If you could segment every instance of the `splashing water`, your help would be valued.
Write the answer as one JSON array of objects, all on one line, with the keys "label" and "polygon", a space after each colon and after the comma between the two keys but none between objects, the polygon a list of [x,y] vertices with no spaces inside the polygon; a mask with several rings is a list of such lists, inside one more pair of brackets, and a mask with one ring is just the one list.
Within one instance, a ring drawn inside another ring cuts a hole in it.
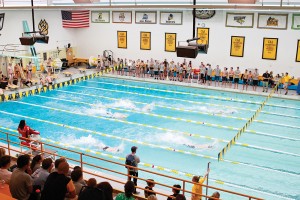
[{"label": "splashing water", "polygon": [[65,135],[61,136],[59,140],[62,141],[69,141],[68,144],[85,148],[90,148],[96,151],[106,151],[112,153],[122,153],[124,150],[124,146],[123,141],[120,145],[116,146],[109,146],[100,140],[95,138],[91,135],[90,134],[87,136],[81,136],[80,138],[76,138],[74,135],[68,134],[69,135]]},{"label": "splashing water", "polygon": [[150,112],[154,109],[155,105],[155,103],[148,104],[141,108],[139,108],[130,100],[126,99],[123,99],[119,100],[111,104],[108,104],[109,107],[116,108],[122,108],[138,111],[146,112]]},{"label": "splashing water", "polygon": [[10,119],[0,118],[0,125],[3,126],[10,128],[15,129],[17,128],[19,124],[17,123],[16,123]]}]

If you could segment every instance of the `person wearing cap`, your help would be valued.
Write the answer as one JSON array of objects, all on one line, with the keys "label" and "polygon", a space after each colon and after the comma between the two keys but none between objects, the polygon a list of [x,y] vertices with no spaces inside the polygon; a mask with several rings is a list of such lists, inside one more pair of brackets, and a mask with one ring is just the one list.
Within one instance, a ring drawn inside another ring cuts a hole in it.
[{"label": "person wearing cap", "polygon": [[[140,163],[140,158],[136,155],[136,151],[138,147],[134,146],[132,146],[131,149],[131,154],[128,154],[126,157],[126,161],[128,158],[128,157],[132,156],[134,157],[135,167],[138,167],[138,163]],[[131,175],[132,176],[138,177],[138,169],[128,168],[128,181],[132,180],[131,179]],[[137,186],[137,178],[133,178],[134,185]],[[136,194],[140,193],[136,191],[136,187],[134,190],[135,195]]]}]

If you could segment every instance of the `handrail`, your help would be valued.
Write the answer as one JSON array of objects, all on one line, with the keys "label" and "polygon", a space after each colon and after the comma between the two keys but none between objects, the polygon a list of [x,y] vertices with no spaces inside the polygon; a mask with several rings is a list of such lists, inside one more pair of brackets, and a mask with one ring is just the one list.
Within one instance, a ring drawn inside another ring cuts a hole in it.
[{"label": "handrail", "polygon": [[[44,149],[45,145],[53,148],[74,153],[80,156],[80,160],[78,160],[64,156],[63,157],[67,158],[67,159],[80,164],[83,170],[84,166],[88,166],[93,167],[111,172],[127,177],[131,177],[136,178],[139,180],[146,181],[146,179],[139,177],[132,176],[125,173],[102,167],[89,163],[83,161],[83,156],[86,157],[101,161],[104,161],[113,164],[125,167],[130,168],[136,169],[144,172],[168,178],[182,182],[183,188],[179,190],[185,193],[196,194],[200,196],[200,194],[194,193],[190,191],[185,189],[186,183],[195,184],[193,181],[187,180],[167,175],[140,168],[127,165],[117,162],[102,158],[80,152],[75,150],[71,150],[63,147],[58,146],[44,142],[34,140],[30,140],[34,142],[38,142],[41,144],[41,148],[38,150],[42,153],[47,153],[54,156],[62,156],[57,153],[51,152]],[[28,146],[22,145],[20,143],[14,142],[9,140],[9,136],[15,137],[19,139],[26,139],[18,135],[6,132],[0,130],[0,134],[1,133],[6,135],[6,139],[0,138],[1,141],[5,141],[8,147],[0,145],[3,148],[8,149],[8,154],[10,155],[12,151],[20,153],[25,153],[11,148],[11,144],[18,146],[23,146],[28,148]],[[227,193],[229,194],[247,198],[250,200],[254,199],[259,200],[263,200],[260,198],[244,194],[215,187],[203,184],[196,183],[198,185],[204,186],[204,187]],[[97,174],[92,173],[88,171],[82,170],[86,173],[89,174],[119,183],[124,183],[118,180]],[[153,182],[153,183],[169,188],[178,189],[171,186],[161,183],[157,182]],[[169,195],[154,191],[157,194],[168,197]],[[211,197],[201,194],[202,197],[206,197],[211,198]],[[145,189],[137,186],[137,188],[148,191]],[[125,162],[125,157],[124,160]]]}]

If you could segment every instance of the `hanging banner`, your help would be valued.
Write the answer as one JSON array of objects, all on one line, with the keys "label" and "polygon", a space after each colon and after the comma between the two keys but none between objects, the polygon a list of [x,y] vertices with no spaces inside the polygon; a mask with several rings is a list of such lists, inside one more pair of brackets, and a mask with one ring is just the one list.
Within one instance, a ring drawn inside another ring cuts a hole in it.
[{"label": "hanging banner", "polygon": [[298,40],[297,45],[296,59],[296,62],[300,62],[300,40]]},{"label": "hanging banner", "polygon": [[165,33],[165,51],[170,52],[176,52],[176,33]]},{"label": "hanging banner", "polygon": [[92,23],[109,23],[110,21],[110,11],[91,11],[91,19]]},{"label": "hanging banner", "polygon": [[127,49],[127,31],[117,31],[118,44],[118,48],[123,48]]},{"label": "hanging banner", "polygon": [[230,56],[241,57],[243,57],[244,53],[244,47],[245,37],[243,36],[232,36],[231,39],[231,45],[230,52]]},{"label": "hanging banner", "polygon": [[197,40],[197,44],[205,45],[209,45],[209,28],[199,28],[198,26],[197,31],[197,38],[201,38]]},{"label": "hanging banner", "polygon": [[263,41],[263,48],[262,59],[276,60],[277,56],[277,50],[278,42],[278,38],[264,38]]},{"label": "hanging banner", "polygon": [[151,50],[151,32],[141,32],[140,35],[140,49],[143,50]]},{"label": "hanging banner", "polygon": [[135,11],[135,23],[138,24],[156,24],[157,22],[157,12],[155,11],[150,12],[148,11]]},{"label": "hanging banner", "polygon": [[132,12],[130,11],[112,11],[112,22],[115,23],[127,23],[131,24],[132,22]]}]

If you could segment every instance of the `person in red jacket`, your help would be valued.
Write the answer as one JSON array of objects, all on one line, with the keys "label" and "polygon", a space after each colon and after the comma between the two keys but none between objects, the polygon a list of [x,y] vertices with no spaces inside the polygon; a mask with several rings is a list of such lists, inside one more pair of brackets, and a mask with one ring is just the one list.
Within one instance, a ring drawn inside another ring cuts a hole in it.
[{"label": "person in red jacket", "polygon": [[39,135],[40,133],[37,131],[32,129],[28,126],[26,124],[25,120],[20,120],[19,127],[18,125],[18,130],[19,134],[20,134],[22,135],[18,138],[20,138],[22,146],[23,145],[31,147],[29,146],[31,146],[30,142],[31,142],[29,138],[31,134]]}]

